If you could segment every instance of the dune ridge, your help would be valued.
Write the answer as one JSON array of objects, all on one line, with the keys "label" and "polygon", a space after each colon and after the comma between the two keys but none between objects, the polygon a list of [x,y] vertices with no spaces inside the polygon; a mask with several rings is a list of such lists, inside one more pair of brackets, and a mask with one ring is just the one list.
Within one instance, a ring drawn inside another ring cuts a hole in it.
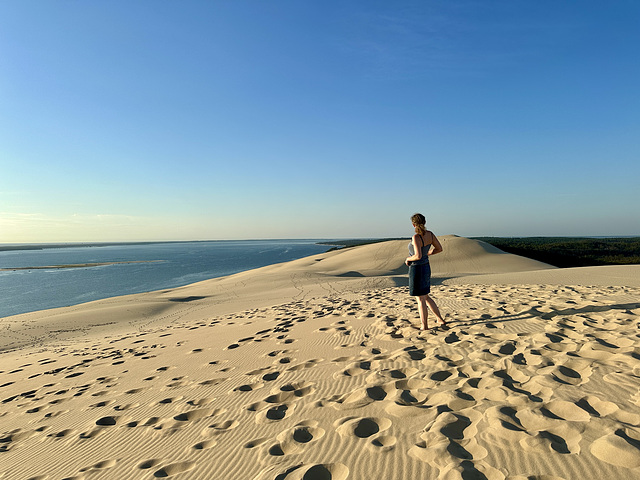
[{"label": "dune ridge", "polygon": [[640,278],[638,266],[563,270],[488,248],[487,244],[453,236],[443,236],[444,254],[432,257],[435,297],[452,328],[447,331],[419,332],[415,301],[406,292],[406,241],[394,241],[340,250],[170,290],[140,294],[1,319],[5,334],[0,372],[0,478],[30,479],[211,478],[268,480],[385,478],[508,479],[640,478]]}]

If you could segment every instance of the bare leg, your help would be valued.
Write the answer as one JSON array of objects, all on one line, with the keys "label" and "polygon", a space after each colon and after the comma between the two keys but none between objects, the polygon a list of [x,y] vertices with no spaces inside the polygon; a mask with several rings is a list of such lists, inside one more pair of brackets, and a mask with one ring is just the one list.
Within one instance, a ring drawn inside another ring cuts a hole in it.
[{"label": "bare leg", "polygon": [[[424,298],[425,303],[427,304],[429,308],[434,314],[439,321],[440,325],[445,325],[445,322],[446,323],[442,317],[438,307],[434,300],[428,295],[425,295]],[[422,298],[424,297],[419,297]],[[426,319],[426,314],[425,317]]]},{"label": "bare leg", "polygon": [[421,330],[428,330],[428,307],[427,300],[428,296],[417,296],[416,299],[418,303],[418,307],[421,323]]}]

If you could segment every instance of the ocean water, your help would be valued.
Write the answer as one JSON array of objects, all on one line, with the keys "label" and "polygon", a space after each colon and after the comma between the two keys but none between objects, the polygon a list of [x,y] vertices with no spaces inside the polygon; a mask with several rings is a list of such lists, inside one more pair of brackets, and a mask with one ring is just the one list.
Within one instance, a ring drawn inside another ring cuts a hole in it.
[{"label": "ocean water", "polygon": [[92,263],[142,261],[150,263],[119,264],[82,268],[17,270],[0,271],[0,318],[39,310],[67,306],[115,296],[172,288],[208,279],[229,275],[243,271],[325,252],[330,248],[326,245],[318,245],[315,240],[251,240],[247,241],[221,241],[147,244],[139,245],[81,246],[32,250],[0,251],[0,268],[15,268]]}]

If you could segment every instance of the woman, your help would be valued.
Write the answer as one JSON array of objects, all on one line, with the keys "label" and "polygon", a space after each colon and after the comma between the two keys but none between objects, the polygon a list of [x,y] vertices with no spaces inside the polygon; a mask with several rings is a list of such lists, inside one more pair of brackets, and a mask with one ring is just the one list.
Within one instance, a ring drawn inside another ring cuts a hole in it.
[{"label": "woman", "polygon": [[421,214],[417,213],[410,217],[416,233],[413,236],[409,248],[410,255],[406,258],[405,263],[409,268],[409,294],[416,297],[422,326],[421,330],[428,330],[428,309],[430,309],[436,317],[440,326],[444,329],[448,329],[448,327],[443,319],[437,306],[433,299],[429,297],[430,289],[431,271],[428,256],[437,254],[443,251],[442,247],[436,236],[430,231],[426,229],[426,218]]}]

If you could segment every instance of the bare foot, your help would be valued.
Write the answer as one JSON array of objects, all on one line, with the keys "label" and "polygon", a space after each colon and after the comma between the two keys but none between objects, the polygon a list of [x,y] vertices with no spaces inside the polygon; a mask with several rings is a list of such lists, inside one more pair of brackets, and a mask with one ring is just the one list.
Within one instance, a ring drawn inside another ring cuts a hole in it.
[{"label": "bare foot", "polygon": [[450,328],[448,324],[442,319],[438,319],[438,326],[443,330],[449,330]]}]

